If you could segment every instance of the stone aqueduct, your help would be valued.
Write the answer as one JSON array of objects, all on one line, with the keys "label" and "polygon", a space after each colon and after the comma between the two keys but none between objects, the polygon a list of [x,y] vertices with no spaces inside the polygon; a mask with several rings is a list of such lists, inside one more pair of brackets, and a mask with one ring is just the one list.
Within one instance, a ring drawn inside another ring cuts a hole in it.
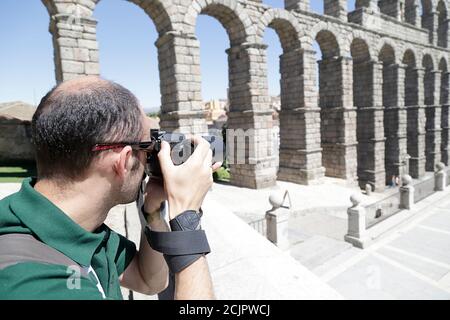
[{"label": "stone aqueduct", "polygon": [[[324,16],[311,12],[308,0],[285,0],[285,9],[270,8],[259,0],[129,0],[142,8],[155,24],[159,37],[155,44],[158,52],[161,99],[161,127],[171,130],[206,132],[207,128],[202,108],[199,42],[195,34],[197,16],[202,13],[216,18],[226,30],[230,41],[228,56],[230,110],[228,116],[228,127],[253,132],[245,146],[247,163],[231,165],[232,183],[255,189],[271,185],[278,179],[307,184],[325,175],[371,184],[378,190],[382,190],[390,176],[405,172],[405,156],[409,153],[409,174],[418,179],[440,162],[450,163],[449,70],[448,0],[356,0],[355,11],[347,12],[347,0],[324,0]],[[58,82],[86,74],[99,74],[98,44],[96,38],[96,21],[92,16],[98,0],[42,0],[51,16],[50,31],[53,36],[56,77]],[[281,93],[279,170],[277,166],[269,130],[273,127],[267,85],[266,46],[262,40],[265,28],[273,28],[279,36],[283,51],[280,57]],[[322,60],[317,62],[313,46],[316,40],[322,52]],[[319,64],[320,82],[317,90],[317,64]]]}]

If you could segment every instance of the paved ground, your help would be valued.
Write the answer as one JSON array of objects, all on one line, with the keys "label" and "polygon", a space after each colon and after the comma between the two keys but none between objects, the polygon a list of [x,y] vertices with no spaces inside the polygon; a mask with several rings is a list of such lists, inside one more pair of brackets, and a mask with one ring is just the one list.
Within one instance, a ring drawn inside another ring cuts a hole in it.
[{"label": "paved ground", "polygon": [[[367,249],[363,250],[353,248],[342,250],[341,254],[330,259],[320,267],[316,267],[319,263],[313,260],[314,254],[308,261],[307,256],[303,256],[303,263],[339,292],[347,299],[450,299],[450,191],[446,191],[443,197],[438,201],[429,205],[416,216],[413,220],[399,227],[394,231]],[[323,257],[327,254],[315,254]],[[328,248],[332,248],[331,244]]]},{"label": "paved ground", "polygon": [[[313,212],[321,211],[333,216],[337,216],[346,218],[346,210],[351,204],[349,199],[352,194],[361,192],[358,187],[347,185],[344,180],[326,177],[321,179],[320,184],[306,186],[282,181],[278,181],[274,187],[257,190],[236,187],[231,185],[214,183],[212,190],[208,196],[212,199],[237,215],[247,222],[263,218],[265,214],[271,207],[268,198],[273,193],[281,193],[285,190],[288,190],[292,203],[292,210],[295,215],[303,215]],[[363,195],[361,200],[365,203],[372,203],[384,196],[379,193],[373,193],[370,197]]]},{"label": "paved ground", "polygon": [[[297,218],[290,221],[289,233],[292,246],[285,254],[293,257],[347,299],[450,299],[450,188],[444,193],[437,194],[424,201],[429,203],[422,211],[365,250],[356,249],[344,241],[342,236],[346,231],[346,217],[342,210],[348,206],[348,196],[356,190],[331,180],[324,185],[304,187],[281,182],[274,188],[257,191],[216,184],[207,196],[205,205],[214,221],[224,220],[220,224],[226,223],[229,219],[222,220],[230,210],[247,221],[263,216],[265,211],[269,209],[268,197],[273,191],[286,189],[290,192]],[[211,267],[220,286],[223,297],[233,293],[231,284],[236,278],[233,274],[248,274],[248,270],[261,265],[256,260],[261,258],[262,251],[254,249],[263,246],[264,239],[260,237],[261,245],[254,236],[246,238],[251,229],[247,228],[245,232],[241,230],[234,232],[232,237],[227,232],[219,236],[231,243],[233,238],[241,245],[233,247],[233,254],[226,259],[220,256],[211,256]],[[281,286],[274,276],[281,267],[275,266],[271,269],[257,267],[261,277],[271,278],[272,284],[256,291],[261,299]],[[123,229],[123,212],[117,212],[117,220],[111,219],[110,223],[112,227],[133,239],[133,229]],[[19,189],[20,184],[0,184],[0,199]],[[245,250],[256,255],[244,264],[235,262],[235,258],[240,256]],[[130,222],[135,215],[126,212],[127,225],[138,226],[138,221]],[[226,260],[231,264],[225,272],[218,272],[224,268],[216,266]],[[371,197],[364,197],[367,202],[375,200],[381,196],[376,194]],[[242,245],[249,242],[253,241],[252,248]],[[216,252],[229,251],[219,247]],[[273,258],[275,253],[262,255]],[[298,268],[305,275],[304,269],[300,264]],[[219,227],[213,234],[220,234]],[[252,295],[256,293],[239,290]],[[284,298],[289,298],[290,294],[286,294]]]}]

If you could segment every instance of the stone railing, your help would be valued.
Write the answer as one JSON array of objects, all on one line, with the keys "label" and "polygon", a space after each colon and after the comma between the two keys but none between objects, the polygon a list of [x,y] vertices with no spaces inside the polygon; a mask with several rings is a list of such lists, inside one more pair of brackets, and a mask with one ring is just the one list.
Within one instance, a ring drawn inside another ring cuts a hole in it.
[{"label": "stone railing", "polygon": [[365,224],[366,222],[366,228],[369,228],[398,212],[402,209],[400,205],[401,198],[400,196],[400,192],[395,192],[395,193],[365,207],[366,218]]},{"label": "stone railing", "polygon": [[[413,209],[416,203],[439,191],[444,191],[449,184],[449,180],[450,169],[446,169],[444,164],[440,163],[436,165],[436,171],[433,177],[419,182],[412,185],[412,178],[408,175],[402,176],[402,185],[399,191],[370,205],[363,205],[361,194],[353,194],[350,199],[352,206],[347,210],[348,218],[348,230],[345,236],[345,241],[352,243],[355,247],[364,248],[371,242],[371,232],[376,225],[378,235],[392,226],[392,222],[388,223],[391,217],[395,216],[399,213]],[[380,225],[386,222],[386,228]],[[402,222],[400,220],[396,223]]]},{"label": "stone railing", "polygon": [[248,224],[259,233],[263,236],[266,237],[267,235],[267,220],[266,217],[251,221]]},{"label": "stone railing", "polygon": [[[249,225],[262,235],[281,249],[283,250],[289,248],[288,229],[288,225],[291,208],[291,203],[288,191],[284,191],[283,193],[274,193],[269,197],[269,201],[273,208],[267,211],[264,218],[249,222]],[[289,200],[289,204],[287,207],[284,203],[287,198]]]}]

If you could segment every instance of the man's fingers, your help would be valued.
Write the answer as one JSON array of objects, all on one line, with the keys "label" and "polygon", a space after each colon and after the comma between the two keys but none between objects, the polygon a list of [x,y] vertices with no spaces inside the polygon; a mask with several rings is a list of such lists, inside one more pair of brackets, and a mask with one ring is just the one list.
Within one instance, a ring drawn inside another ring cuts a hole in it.
[{"label": "man's fingers", "polygon": [[191,141],[192,141],[196,147],[191,157],[193,161],[199,161],[203,162],[207,156],[210,149],[210,143],[200,136],[196,135],[195,135],[191,137]]},{"label": "man's fingers", "polygon": [[[212,166],[212,150],[210,149],[208,149],[207,155],[205,157],[203,161],[203,166],[209,170],[211,170]],[[212,175],[212,170],[211,173]]]},{"label": "man's fingers", "polygon": [[215,172],[222,166],[222,162],[217,162],[213,164],[212,167],[212,171]]},{"label": "man's fingers", "polygon": [[158,154],[158,157],[161,169],[163,176],[167,175],[165,174],[171,171],[174,166],[174,165],[171,158],[171,152],[170,145],[166,141],[162,141],[161,144],[161,149]]}]

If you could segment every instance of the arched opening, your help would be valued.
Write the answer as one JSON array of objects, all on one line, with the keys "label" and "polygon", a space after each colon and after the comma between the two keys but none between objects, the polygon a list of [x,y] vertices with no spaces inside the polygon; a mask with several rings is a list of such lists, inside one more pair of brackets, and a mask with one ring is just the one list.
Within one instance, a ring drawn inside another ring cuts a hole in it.
[{"label": "arched opening", "polygon": [[[399,123],[398,113],[394,109],[397,105],[397,100],[398,94],[397,90],[398,72],[397,66],[395,63],[395,53],[393,47],[387,44],[385,44],[381,50],[378,58],[382,65],[382,102],[384,110],[384,125],[385,147],[385,161],[386,183],[391,183],[393,176],[399,176],[398,167],[398,145],[396,137],[396,133],[398,129]],[[391,112],[392,109],[395,112]]]},{"label": "arched opening", "polygon": [[414,54],[412,50],[407,50],[403,57],[402,62],[405,66],[405,93],[404,91],[405,106],[418,106],[418,91],[417,74],[417,70],[416,59]]},{"label": "arched opening", "polygon": [[325,175],[333,177],[340,177],[342,164],[337,156],[340,152],[339,143],[343,128],[340,125],[339,116],[335,109],[342,107],[342,62],[340,56],[340,49],[334,34],[326,30],[321,30],[315,38],[321,53],[321,60],[318,61],[318,80],[319,88],[318,104],[321,110],[321,136],[322,158],[322,164],[325,169]]},{"label": "arched opening", "polygon": [[27,175],[27,176],[36,175],[36,169],[34,163],[34,151],[31,139],[30,121],[36,107],[42,98],[55,84],[55,65],[52,59],[53,55],[52,38],[48,31],[49,27],[51,10],[46,8],[40,1],[28,1],[25,8],[21,1],[8,0],[0,2],[0,36],[3,45],[1,54],[0,65],[0,121],[0,167],[5,165],[9,167],[6,171],[2,170],[2,176],[0,182],[20,181],[18,176]]},{"label": "arched opening", "polygon": [[407,112],[407,153],[411,159],[406,159],[407,171],[411,176],[416,177],[418,176],[417,167],[417,159],[421,156],[419,148],[420,148],[418,130],[418,119],[419,121],[418,112],[418,78],[416,60],[414,53],[410,50],[407,50],[403,57],[402,62],[405,66],[404,95],[404,102]]},{"label": "arched opening", "polygon": [[[200,40],[201,68],[201,79],[202,87],[201,96],[212,100],[205,106],[210,109],[211,117],[208,121],[210,129],[221,130],[227,146],[228,156],[226,165],[227,169],[226,179],[232,180],[234,184],[248,186],[250,182],[246,176],[251,174],[246,166],[247,160],[250,155],[251,142],[249,138],[244,137],[243,145],[239,145],[239,137],[236,142],[234,138],[226,134],[227,129],[234,129],[247,128],[244,122],[249,119],[241,119],[232,115],[251,108],[252,100],[248,95],[245,85],[249,80],[250,60],[246,53],[240,45],[244,42],[246,36],[242,22],[234,11],[222,4],[210,4],[202,9],[196,21],[196,34]],[[222,74],[228,68],[228,83],[217,81],[217,73]],[[223,53],[216,53],[219,49],[225,53],[223,64],[218,62]],[[218,36],[211,39],[211,30],[219,30]],[[229,156],[231,148],[233,156]],[[225,38],[223,31],[227,32]],[[207,51],[211,54],[209,58]],[[204,72],[206,77],[202,77]],[[214,57],[215,52],[218,56]]]},{"label": "arched opening", "polygon": [[418,16],[418,5],[417,0],[406,0],[405,3],[405,7],[404,18],[405,22],[411,24],[415,26],[417,26]]},{"label": "arched opening", "polygon": [[448,19],[447,8],[445,2],[442,0],[440,0],[437,7],[438,19],[438,23],[437,36],[438,38],[437,45],[441,47],[447,48],[448,42]]},{"label": "arched opening", "polygon": [[356,5],[357,0],[348,0],[347,3],[347,11],[350,12],[355,11],[357,8],[357,3]]},{"label": "arched opening", "polygon": [[322,15],[324,14],[324,0],[312,0],[314,1],[310,1],[310,8],[312,12]]},{"label": "arched opening", "polygon": [[267,5],[273,8],[285,8],[285,1],[283,0],[262,0],[262,3]]},{"label": "arched opening", "polygon": [[449,145],[450,141],[449,132],[449,119],[450,121],[449,114],[449,76],[447,64],[446,59],[442,58],[439,64],[439,70],[441,73],[440,96],[440,100],[439,104],[441,105],[441,126],[442,130],[441,137],[441,160],[445,165],[449,165]]},{"label": "arched opening", "polygon": [[[201,15],[197,18],[196,29],[196,36],[200,45],[200,57],[201,83],[202,103],[205,109],[208,129],[221,131],[226,128],[227,120],[228,101],[227,97],[228,93],[228,66],[226,50],[229,46],[229,40],[225,30],[219,22],[215,18],[205,15]],[[214,37],[209,36],[214,33]]]},{"label": "arched opening", "polygon": [[121,0],[99,1],[94,12],[94,16],[97,21],[97,38],[100,49],[99,53],[101,64],[100,75],[105,78],[119,83],[134,93],[139,100],[146,113],[154,118],[154,124],[158,125],[161,102],[158,65],[158,56],[157,49],[154,44],[158,37],[157,30],[146,12],[140,7]]},{"label": "arched opening", "polygon": [[280,114],[282,103],[285,104],[289,102],[288,98],[289,94],[284,92],[283,97],[280,86],[284,83],[282,81],[283,76],[279,76],[285,72],[282,65],[283,59],[283,51],[276,30],[278,29],[266,28],[264,35],[264,42],[267,46],[266,52],[267,62],[267,75],[268,83],[269,105],[271,112],[272,110],[273,124],[273,136],[272,134],[274,150],[276,157],[277,172],[279,165],[279,149],[281,136],[280,135],[280,122],[281,124]]},{"label": "arched opening", "polygon": [[[378,177],[376,176],[381,169],[376,167],[380,161],[375,161],[379,155],[378,144],[376,143],[377,127],[376,129],[377,117],[381,117],[382,122],[382,110],[376,110],[375,106],[374,95],[373,70],[375,65],[371,59],[368,46],[364,40],[357,38],[351,43],[351,54],[353,62],[353,104],[357,109],[357,173],[359,185],[362,189],[368,183],[378,190]],[[382,171],[382,185],[384,188],[384,171],[381,167]]]},{"label": "arched opening", "polygon": [[[271,140],[268,129],[272,127],[272,116],[268,111],[268,101],[265,47],[258,43],[249,40],[249,35],[253,31],[250,20],[245,11],[240,8],[238,4],[234,4],[233,8],[221,3],[206,3],[198,1],[194,1],[185,16],[186,27],[183,33],[196,40],[193,29],[197,23],[198,14],[205,14],[219,21],[228,34],[230,48],[226,50],[228,57],[228,101],[226,146],[227,150],[227,161],[230,166],[231,183],[239,186],[251,188],[259,188],[273,185],[276,177],[276,170],[273,159]],[[198,41],[190,50],[199,53]]]},{"label": "arched opening", "polygon": [[44,5],[39,1],[30,1],[25,11],[22,3],[14,0],[5,0],[0,2],[0,26],[2,43],[6,44],[2,48],[2,59],[0,59],[0,103],[16,101],[20,101],[33,106],[37,105],[42,97],[56,84],[55,77],[55,65],[53,59],[52,35],[48,32],[50,20],[49,14]]},{"label": "arched opening", "polygon": [[434,21],[433,12],[432,1],[430,0],[421,0],[421,7],[422,11],[421,18],[421,27],[428,30],[429,34],[429,42],[432,43],[433,41],[433,37]]},{"label": "arched opening", "polygon": [[434,108],[435,102],[435,76],[433,72],[434,68],[433,61],[430,55],[424,55],[422,62],[422,66],[425,70],[423,82],[424,94],[424,99],[426,118],[426,135],[425,140],[426,166],[426,171],[434,171],[435,160],[436,154],[435,150],[436,136],[435,132],[436,128],[436,122],[435,116],[436,108]]}]

